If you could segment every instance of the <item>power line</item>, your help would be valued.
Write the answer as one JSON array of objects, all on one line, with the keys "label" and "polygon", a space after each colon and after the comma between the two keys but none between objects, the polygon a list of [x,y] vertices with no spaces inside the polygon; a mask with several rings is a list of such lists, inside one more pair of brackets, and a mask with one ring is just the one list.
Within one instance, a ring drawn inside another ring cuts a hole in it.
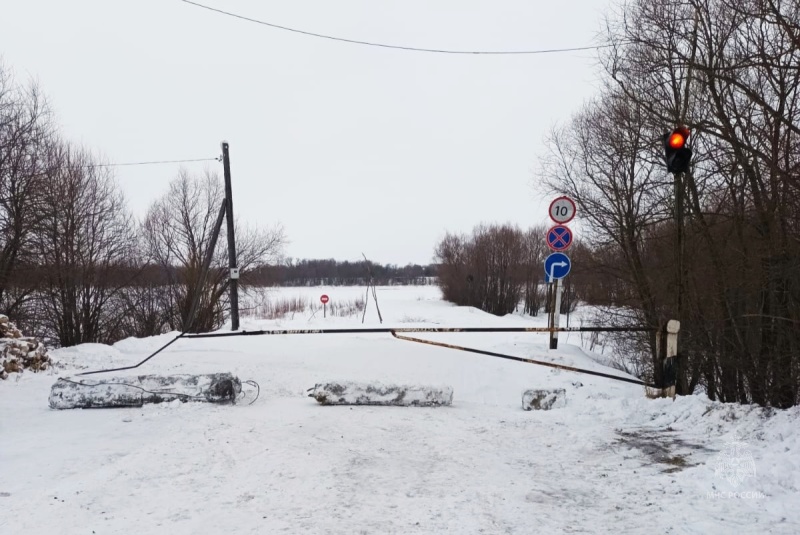
[{"label": "power line", "polygon": [[217,13],[238,19],[273,28],[318,38],[360,45],[408,51],[447,54],[474,55],[526,55],[560,53],[593,50],[615,46],[610,44],[579,47],[546,49],[530,50],[506,50],[496,51],[476,50],[472,51],[464,50],[435,49],[406,46],[356,40],[311,32],[279,25],[215,8],[189,0],[179,0],[185,3]]},{"label": "power line", "polygon": [[101,164],[97,164],[82,166],[87,168],[100,167],[134,166],[143,165],[171,164],[176,163],[204,162],[205,161],[220,161],[219,157],[215,158],[188,159],[180,160],[174,160],[152,161],[117,163]]},{"label": "power line", "polygon": [[135,162],[114,163],[102,164],[78,165],[71,166],[67,165],[48,167],[46,171],[34,174],[29,176],[35,177],[44,176],[60,170],[67,170],[84,169],[101,168],[127,166],[153,165],[164,164],[199,162],[214,161],[220,162],[222,158],[218,157],[216,158],[186,159],[180,160],[147,161]]}]

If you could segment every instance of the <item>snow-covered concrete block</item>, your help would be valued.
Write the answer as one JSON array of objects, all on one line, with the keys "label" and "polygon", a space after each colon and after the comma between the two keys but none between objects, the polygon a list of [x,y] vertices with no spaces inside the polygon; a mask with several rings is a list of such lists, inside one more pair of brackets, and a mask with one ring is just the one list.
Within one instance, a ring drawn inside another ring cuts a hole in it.
[{"label": "snow-covered concrete block", "polygon": [[187,374],[163,376],[159,375],[146,375],[95,379],[73,378],[59,378],[51,389],[49,404],[52,409],[134,407],[139,407],[146,403],[158,403],[178,399],[182,401],[197,401],[217,403],[233,403],[241,392],[241,382],[237,377],[229,373],[216,373],[214,374],[192,375]]},{"label": "snow-covered concrete block", "polygon": [[427,407],[436,406],[448,406],[452,405],[453,391],[452,387],[446,386],[437,387],[417,385],[387,385],[376,383],[330,382],[315,385],[309,395],[322,405],[356,405],[411,406]]},{"label": "snow-covered concrete block", "polygon": [[564,389],[531,389],[524,392],[522,398],[522,408],[527,411],[534,410],[548,410],[556,408],[562,408],[566,406],[566,393]]}]

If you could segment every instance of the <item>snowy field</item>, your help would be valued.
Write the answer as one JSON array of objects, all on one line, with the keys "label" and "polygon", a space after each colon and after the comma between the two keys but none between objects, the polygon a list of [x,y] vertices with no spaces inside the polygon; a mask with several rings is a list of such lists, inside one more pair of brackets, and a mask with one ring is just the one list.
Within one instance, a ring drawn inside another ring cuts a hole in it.
[{"label": "snowy field", "polygon": [[[469,533],[727,534],[800,533],[800,410],[778,411],[713,403],[699,396],[665,400],[646,400],[642,386],[394,339],[388,334],[257,336],[179,341],[139,369],[141,374],[227,372],[259,382],[262,393],[252,406],[173,402],[128,409],[51,410],[46,400],[55,379],[85,370],[134,364],[175,335],[148,339],[127,339],[110,347],[92,344],[51,352],[63,366],[52,373],[26,374],[0,383],[0,534],[176,534],[293,533],[310,534]],[[545,318],[496,317],[441,301],[436,287],[378,287],[383,326],[543,326]],[[453,406],[433,408],[319,406],[306,392],[317,383],[340,380],[453,386]],[[580,347],[580,335],[562,336],[559,351],[548,351],[546,334],[425,334],[423,338],[620,374],[601,365]],[[283,320],[244,319],[242,329],[360,327],[361,316],[326,318],[308,311]],[[521,393],[528,388],[565,388],[567,406],[549,411],[522,411]],[[363,298],[364,288],[287,288],[273,291],[270,296],[317,298],[326,292],[334,303]],[[380,327],[371,299],[365,326]]]}]

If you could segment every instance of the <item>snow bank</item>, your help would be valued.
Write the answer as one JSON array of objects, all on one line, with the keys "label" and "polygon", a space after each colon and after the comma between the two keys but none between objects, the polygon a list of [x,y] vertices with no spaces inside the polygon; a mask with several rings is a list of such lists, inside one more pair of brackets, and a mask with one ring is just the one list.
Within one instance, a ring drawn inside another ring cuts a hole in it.
[{"label": "snow bank", "polygon": [[217,373],[202,375],[149,375],[107,378],[100,380],[73,378],[59,378],[51,389],[49,404],[52,409],[138,407],[146,403],[158,403],[178,399],[182,401],[202,401],[215,403],[234,402],[241,389],[241,381],[230,373]]},{"label": "snow bank", "polygon": [[322,405],[380,405],[429,407],[430,406],[451,406],[453,396],[453,388],[448,386],[438,387],[411,385],[385,385],[378,383],[331,382],[314,385],[309,397],[315,398]]}]

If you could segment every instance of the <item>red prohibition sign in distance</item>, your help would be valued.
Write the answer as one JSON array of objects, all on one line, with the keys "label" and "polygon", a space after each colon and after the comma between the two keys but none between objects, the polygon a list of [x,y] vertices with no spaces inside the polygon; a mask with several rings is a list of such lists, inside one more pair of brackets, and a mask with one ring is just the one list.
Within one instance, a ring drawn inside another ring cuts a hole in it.
[{"label": "red prohibition sign in distance", "polygon": [[320,301],[324,304],[326,304],[329,300],[329,296],[325,294],[323,294],[322,296],[321,294]]},{"label": "red prohibition sign in distance", "polygon": [[572,244],[573,238],[571,229],[564,225],[555,225],[548,230],[546,236],[547,246],[554,251],[563,251],[569,248]]},{"label": "red prohibition sign in distance", "polygon": [[554,199],[551,203],[549,209],[549,216],[554,222],[562,224],[567,223],[575,217],[576,211],[576,207],[575,203],[571,198],[564,196]]}]

